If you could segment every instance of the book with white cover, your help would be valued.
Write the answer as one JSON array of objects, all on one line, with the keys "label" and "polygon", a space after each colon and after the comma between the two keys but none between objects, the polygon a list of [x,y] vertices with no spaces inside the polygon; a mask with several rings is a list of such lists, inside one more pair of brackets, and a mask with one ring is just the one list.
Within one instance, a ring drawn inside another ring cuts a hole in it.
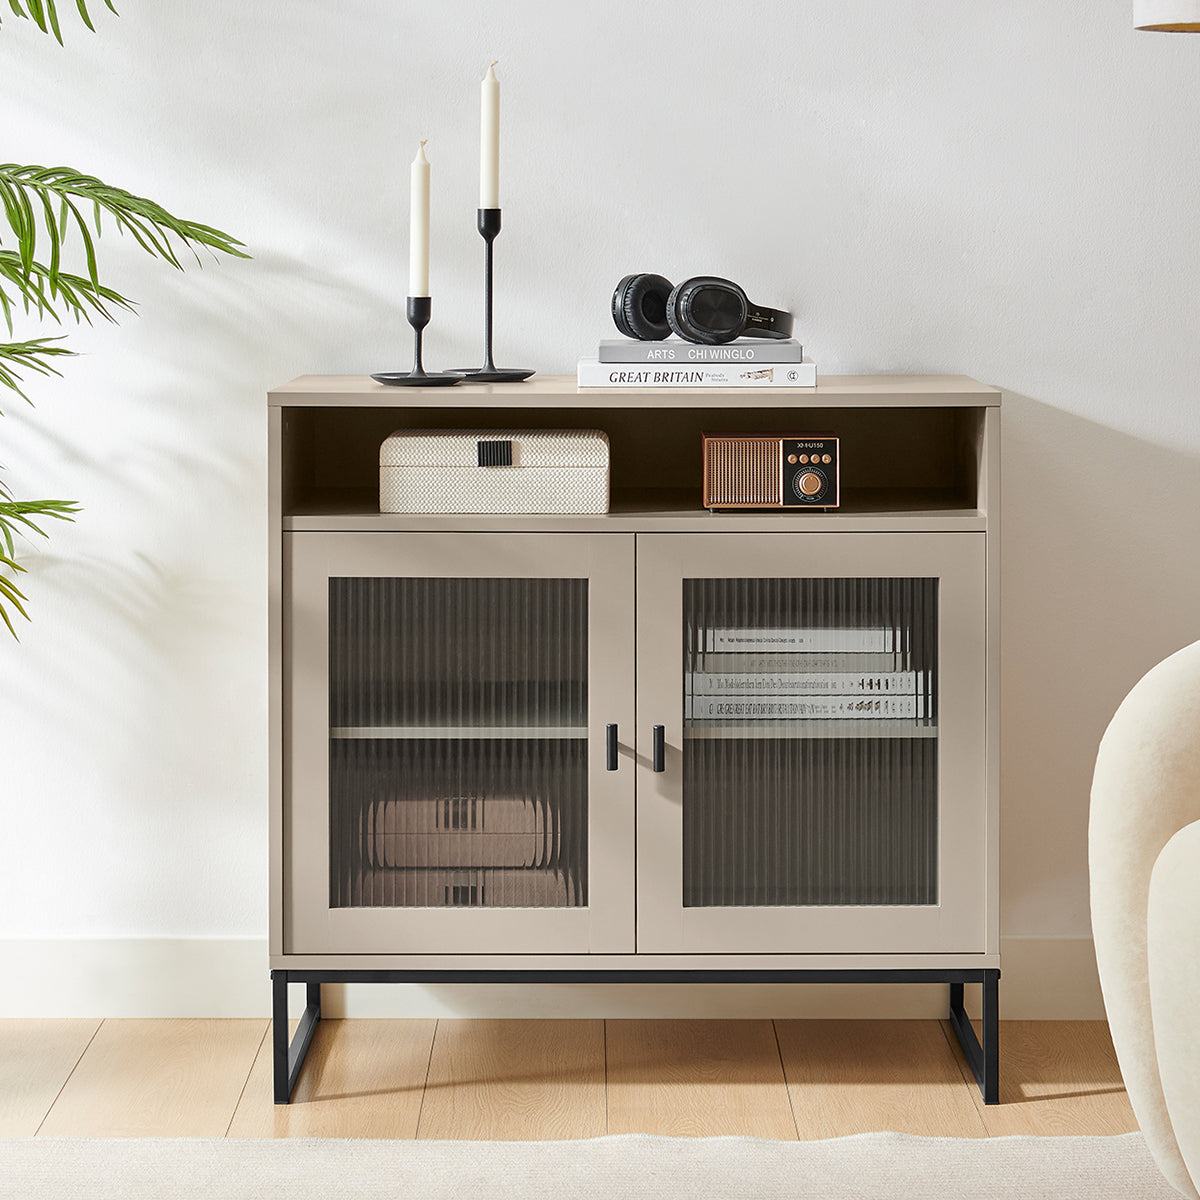
[{"label": "book with white cover", "polygon": [[362,893],[367,896],[377,887],[382,895],[385,888],[397,906],[462,908],[467,907],[507,907],[513,904],[513,898],[519,896],[519,906],[526,908],[563,908],[572,904],[572,876],[563,870],[544,866],[515,871],[510,867],[390,867],[377,864],[362,867],[360,874]]},{"label": "book with white cover", "polygon": [[886,652],[894,650],[895,630],[890,627],[858,627],[770,628],[710,628],[704,632],[704,650],[710,652],[735,651],[767,651],[868,652]]},{"label": "book with white cover", "polygon": [[419,869],[430,868],[530,868],[547,865],[556,835],[548,806],[527,797],[498,796],[376,801],[366,806],[360,821],[360,831],[371,864],[378,867]]},{"label": "book with white cover", "polygon": [[690,660],[691,669],[696,672],[728,673],[739,672],[760,674],[777,673],[814,673],[821,672],[859,675],[873,673],[902,671],[907,664],[903,655],[892,652],[865,653],[861,652],[798,652],[786,650],[776,653],[705,652],[702,647],[693,647]]},{"label": "book with white cover", "polygon": [[924,716],[924,698],[913,695],[867,697],[839,696],[822,698],[775,696],[767,699],[693,696],[686,700],[687,717],[691,719],[816,720],[836,720],[859,719],[865,720],[916,719]]},{"label": "book with white cover", "polygon": [[720,364],[716,363],[643,364],[639,363],[603,363],[594,358],[581,358],[578,364],[578,387],[644,389],[677,387],[700,388],[811,388],[817,386],[816,367],[813,362],[800,362],[772,364],[749,362]]},{"label": "book with white cover", "polygon": [[861,694],[915,694],[917,690],[916,671],[906,671],[866,674],[820,673],[734,673],[693,672],[689,675],[690,691],[697,696],[743,696],[777,695],[792,696],[805,694],[843,696]]},{"label": "book with white cover", "polygon": [[374,801],[365,808],[367,822],[391,833],[419,836],[423,835],[477,831],[492,834],[544,834],[550,807],[523,796],[496,795],[484,797],[473,796]]},{"label": "book with white cover", "polygon": [[603,363],[698,363],[702,364],[717,363],[750,362],[760,365],[779,363],[797,363],[803,361],[803,346],[794,339],[780,340],[748,337],[713,346],[689,342],[678,338],[670,338],[660,341],[639,341],[627,338],[600,340],[598,362]]}]

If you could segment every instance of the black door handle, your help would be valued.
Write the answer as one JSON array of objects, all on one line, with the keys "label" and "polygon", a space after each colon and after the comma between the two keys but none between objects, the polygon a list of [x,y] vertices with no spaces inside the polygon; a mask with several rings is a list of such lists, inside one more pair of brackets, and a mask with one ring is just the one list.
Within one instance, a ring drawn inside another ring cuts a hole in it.
[{"label": "black door handle", "polygon": [[665,772],[665,728],[661,725],[654,725],[653,730],[653,755],[652,766],[653,772]]},{"label": "black door handle", "polygon": [[615,772],[618,768],[618,725],[610,722],[606,727],[606,770]]}]

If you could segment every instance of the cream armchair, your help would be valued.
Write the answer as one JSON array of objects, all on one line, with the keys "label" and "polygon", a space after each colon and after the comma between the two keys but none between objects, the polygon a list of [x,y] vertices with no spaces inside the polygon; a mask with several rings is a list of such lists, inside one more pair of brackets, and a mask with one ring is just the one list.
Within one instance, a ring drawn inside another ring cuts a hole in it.
[{"label": "cream armchair", "polygon": [[1111,1033],[1128,1094],[1146,1141],[1165,1176],[1183,1194],[1197,1200],[1200,1181],[1200,645],[1198,641],[1155,666],[1130,692],[1111,721],[1099,748],[1091,796],[1089,847],[1092,924],[1098,967]]}]

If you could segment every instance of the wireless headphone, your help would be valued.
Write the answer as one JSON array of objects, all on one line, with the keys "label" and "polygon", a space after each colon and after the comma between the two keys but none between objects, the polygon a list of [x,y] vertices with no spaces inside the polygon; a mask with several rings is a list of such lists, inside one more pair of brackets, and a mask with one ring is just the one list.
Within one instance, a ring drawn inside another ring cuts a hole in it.
[{"label": "wireless headphone", "polygon": [[732,281],[715,277],[691,277],[675,287],[663,276],[647,273],[626,275],[616,287],[612,299],[612,315],[617,328],[625,336],[641,340],[663,340],[673,333],[686,340],[700,344],[719,345],[743,336],[784,339],[791,336],[794,321],[790,313],[752,304],[743,289]]}]

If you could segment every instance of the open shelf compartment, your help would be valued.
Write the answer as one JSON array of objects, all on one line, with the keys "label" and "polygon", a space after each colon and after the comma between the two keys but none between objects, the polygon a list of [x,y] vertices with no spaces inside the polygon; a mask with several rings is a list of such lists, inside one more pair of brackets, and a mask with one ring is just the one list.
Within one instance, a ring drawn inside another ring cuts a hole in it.
[{"label": "open shelf compartment", "polygon": [[[489,521],[515,528],[545,526],[554,520],[576,527],[603,527],[606,518],[497,516],[493,518],[380,514],[378,509],[379,447],[389,434],[400,428],[534,428],[601,429],[609,436],[611,505],[608,522],[708,521],[716,527],[738,529],[770,522],[796,527],[837,520],[894,518],[914,526],[983,528],[985,512],[986,406],[857,407],[833,411],[802,399],[756,403],[729,413],[721,395],[713,395],[713,407],[629,408],[592,407],[593,394],[581,393],[571,407],[382,407],[348,408],[309,406],[283,410],[282,515],[290,529],[363,528],[479,527]],[[828,513],[706,513],[701,504],[701,432],[835,433],[841,440],[841,507]]]}]

